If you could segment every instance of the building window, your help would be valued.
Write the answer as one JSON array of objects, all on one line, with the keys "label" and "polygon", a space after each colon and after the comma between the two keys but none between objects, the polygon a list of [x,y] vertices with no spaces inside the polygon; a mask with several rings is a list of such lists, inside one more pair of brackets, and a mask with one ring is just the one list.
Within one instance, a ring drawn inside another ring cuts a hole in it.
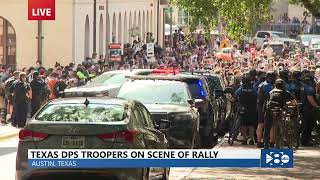
[{"label": "building window", "polygon": [[0,63],[7,66],[14,67],[16,66],[16,34],[14,29],[10,23],[5,19],[1,17],[0,18]]}]

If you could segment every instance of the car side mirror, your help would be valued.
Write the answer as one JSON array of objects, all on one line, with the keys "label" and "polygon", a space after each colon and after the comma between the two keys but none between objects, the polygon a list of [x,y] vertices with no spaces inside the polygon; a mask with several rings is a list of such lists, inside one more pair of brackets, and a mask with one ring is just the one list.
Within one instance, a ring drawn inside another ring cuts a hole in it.
[{"label": "car side mirror", "polygon": [[160,130],[165,130],[169,128],[170,128],[171,124],[171,122],[169,120],[165,119],[161,119],[156,126],[157,129]]},{"label": "car side mirror", "polygon": [[229,87],[227,87],[224,92],[224,94],[234,94],[234,92],[233,88]]},{"label": "car side mirror", "polygon": [[195,99],[195,104],[194,102],[195,106],[195,107],[199,108],[197,107],[202,107],[204,104],[204,100],[200,99]]},{"label": "car side mirror", "polygon": [[192,106],[195,106],[195,101],[193,99],[189,99],[188,101],[187,99],[188,104]]}]

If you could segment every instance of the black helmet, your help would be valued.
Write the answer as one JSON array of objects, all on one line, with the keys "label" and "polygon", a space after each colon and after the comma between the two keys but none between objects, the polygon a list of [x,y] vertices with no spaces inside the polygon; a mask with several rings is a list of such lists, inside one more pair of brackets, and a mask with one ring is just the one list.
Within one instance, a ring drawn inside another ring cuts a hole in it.
[{"label": "black helmet", "polygon": [[298,80],[300,80],[302,75],[301,71],[295,70],[292,72],[293,79]]},{"label": "black helmet", "polygon": [[277,79],[275,82],[275,87],[278,89],[285,90],[285,81],[281,79]]},{"label": "black helmet", "polygon": [[264,71],[258,71],[257,74],[259,81],[262,82],[266,80],[266,72]]},{"label": "black helmet", "polygon": [[242,76],[242,84],[245,85],[250,85],[251,81],[251,77],[247,74],[246,74]]},{"label": "black helmet", "polygon": [[266,74],[266,80],[270,82],[270,83],[274,83],[274,82],[276,79],[276,73],[273,71],[268,71]]},{"label": "black helmet", "polygon": [[251,71],[250,69],[248,73],[250,77],[255,78],[257,76],[257,72],[256,69],[251,69]]},{"label": "black helmet", "polygon": [[302,72],[302,78],[301,76],[302,80],[307,81],[312,80],[312,75],[310,71],[306,69],[305,68]]},{"label": "black helmet", "polygon": [[289,75],[289,71],[287,70],[281,70],[279,73],[279,78],[285,81],[288,81]]}]

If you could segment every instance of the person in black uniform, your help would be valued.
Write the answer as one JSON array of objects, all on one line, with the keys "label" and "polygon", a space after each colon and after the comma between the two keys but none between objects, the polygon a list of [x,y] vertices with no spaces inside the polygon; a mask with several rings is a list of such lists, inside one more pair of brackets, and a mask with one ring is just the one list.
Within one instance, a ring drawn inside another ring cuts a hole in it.
[{"label": "person in black uniform", "polygon": [[47,86],[46,84],[40,76],[40,73],[37,71],[36,70],[33,74],[33,79],[30,84],[30,86],[32,90],[31,110],[31,116],[32,116],[38,111],[44,100],[47,96],[46,87]]},{"label": "person in black uniform", "polygon": [[268,122],[265,122],[265,109],[266,103],[269,98],[269,94],[272,89],[273,89],[273,85],[276,79],[276,75],[275,72],[271,71],[266,73],[266,81],[261,83],[258,87],[257,107],[258,117],[258,126],[256,130],[257,138],[257,146],[258,148],[262,148],[263,146],[263,141],[262,143],[264,128],[267,128],[270,132],[271,126]]},{"label": "person in black uniform", "polygon": [[256,125],[257,121],[257,113],[256,109],[257,95],[253,87],[252,78],[250,75],[244,75],[242,79],[242,87],[239,88],[236,92],[236,96],[239,100],[240,108],[242,108],[243,113],[240,114],[241,118],[241,133],[243,136],[244,140],[241,145],[247,145],[247,139],[248,141],[247,135],[249,132],[249,137],[250,141],[249,142],[250,145],[254,145],[254,126]]},{"label": "person in black uniform", "polygon": [[[294,98],[289,91],[286,90],[286,85],[285,81],[281,79],[277,79],[275,82],[275,87],[269,94],[269,99],[267,103],[267,107],[266,112],[265,121],[268,121],[272,128],[273,121],[271,109],[275,107],[283,108],[288,104],[295,106],[297,105],[297,104]],[[274,146],[274,138],[273,136],[270,137],[270,133],[270,131],[266,130],[264,136],[264,147],[267,148],[271,147],[272,149]],[[273,130],[271,129],[271,133],[273,133]],[[269,144],[269,136],[270,138],[270,142]]]},{"label": "person in black uniform", "polygon": [[14,122],[16,122],[18,127],[21,128],[25,126],[27,118],[28,104],[28,102],[31,98],[31,89],[29,85],[27,83],[27,77],[26,73],[20,73],[19,78],[19,79],[16,83],[12,85],[13,98],[14,114]]},{"label": "person in black uniform", "polygon": [[303,118],[302,127],[303,127],[302,134],[301,142],[302,146],[311,146],[313,145],[311,141],[311,133],[316,122],[316,115],[318,108],[319,110],[319,105],[316,99],[315,83],[314,78],[311,74],[309,70],[303,70],[302,73],[302,78],[301,97]]}]

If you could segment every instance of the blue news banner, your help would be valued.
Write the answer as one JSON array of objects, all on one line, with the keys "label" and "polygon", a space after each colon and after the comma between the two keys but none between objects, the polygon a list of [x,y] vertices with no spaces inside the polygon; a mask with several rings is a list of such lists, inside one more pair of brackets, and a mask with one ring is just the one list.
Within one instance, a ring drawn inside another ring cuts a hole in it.
[{"label": "blue news banner", "polygon": [[207,150],[182,150],[162,150],[158,149],[146,150],[121,149],[117,150],[104,150],[98,149],[94,150],[90,149],[86,150],[72,149],[65,150],[57,149],[30,149],[28,152],[28,163],[30,168],[111,168],[131,168],[154,167],[208,167],[259,168],[293,168],[293,151],[289,149],[248,150],[219,150],[215,149]]}]

